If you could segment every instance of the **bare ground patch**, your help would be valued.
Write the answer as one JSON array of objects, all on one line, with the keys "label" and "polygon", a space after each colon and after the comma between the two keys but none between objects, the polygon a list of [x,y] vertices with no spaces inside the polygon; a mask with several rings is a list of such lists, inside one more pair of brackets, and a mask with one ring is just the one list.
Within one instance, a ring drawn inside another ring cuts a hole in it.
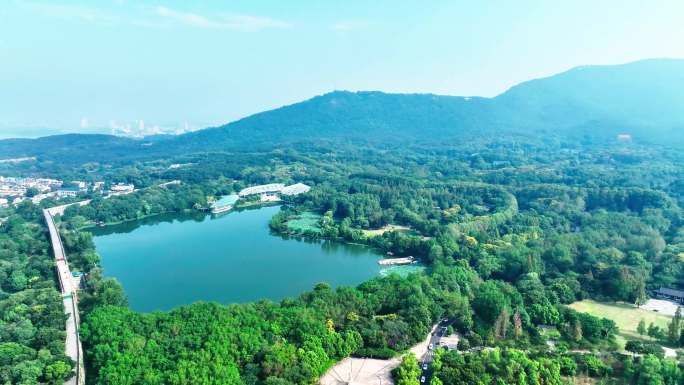
[{"label": "bare ground patch", "polygon": [[411,231],[410,227],[399,225],[389,224],[379,229],[363,230],[363,234],[370,237],[378,236],[382,235],[387,232],[397,231],[400,232],[406,232]]},{"label": "bare ground patch", "polygon": [[[320,385],[345,385],[349,384],[360,385],[389,385],[394,384],[391,375],[391,371],[401,363],[402,356],[386,360],[365,358],[346,358],[335,365],[322,376],[319,382]],[[427,353],[431,334],[429,334],[425,340],[411,348],[409,351],[417,356],[419,360]],[[432,329],[431,333],[436,330],[436,326]]]}]

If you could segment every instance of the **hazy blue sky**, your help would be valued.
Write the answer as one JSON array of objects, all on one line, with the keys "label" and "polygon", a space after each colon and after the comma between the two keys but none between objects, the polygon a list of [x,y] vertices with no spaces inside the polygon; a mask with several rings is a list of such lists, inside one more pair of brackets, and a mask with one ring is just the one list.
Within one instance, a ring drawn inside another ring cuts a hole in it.
[{"label": "hazy blue sky", "polygon": [[78,130],[84,117],[88,126],[108,126],[111,120],[118,122],[144,119],[147,124],[179,126],[185,122],[197,126],[223,123],[252,113],[301,100],[336,89],[494,96],[518,82],[555,73],[578,65],[621,63],[649,57],[684,57],[684,1],[571,0],[565,1],[528,0],[504,1],[281,1],[76,1],[0,0],[0,131],[18,127],[43,126]]}]

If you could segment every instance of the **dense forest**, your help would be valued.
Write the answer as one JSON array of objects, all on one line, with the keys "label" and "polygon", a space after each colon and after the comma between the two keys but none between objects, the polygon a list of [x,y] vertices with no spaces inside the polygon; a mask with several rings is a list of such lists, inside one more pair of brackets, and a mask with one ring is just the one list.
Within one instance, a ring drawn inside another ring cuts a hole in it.
[{"label": "dense forest", "polygon": [[[578,98],[580,91],[569,83],[591,81],[605,69],[531,82],[492,100],[441,99],[423,95],[388,97],[375,93],[335,93],[182,138],[153,138],[146,142],[106,137],[51,138],[35,141],[1,142],[0,153],[10,155],[45,149],[58,140],[58,150],[25,162],[0,165],[1,173],[133,183],[142,189],[134,194],[105,198],[92,193],[89,206],[73,206],[56,218],[71,267],[85,274],[86,284],[79,297],[88,382],[97,385],[207,384],[289,385],[312,384],[335,363],[348,356],[383,358],[397,357],[425,337],[442,318],[461,336],[457,350],[436,350],[430,384],[564,384],[581,377],[593,383],[682,384],[680,361],[664,357],[662,347],[679,348],[684,341],[681,312],[665,327],[640,324],[641,337],[620,342],[617,322],[574,310],[568,305],[584,299],[640,305],[659,287],[684,288],[684,150],[643,137],[647,126],[636,127],[634,138],[618,140],[614,133],[630,127],[614,123],[615,114],[588,108],[559,127],[551,123],[566,116],[561,102]],[[269,222],[274,235],[310,237],[365,244],[387,254],[416,257],[428,267],[424,273],[378,277],[355,287],[331,287],[324,282],[294,298],[245,304],[194,303],[168,312],[138,313],[129,309],[122,286],[104,275],[88,227],[124,222],[160,214],[205,210],[212,199],[252,184],[303,182],[313,187],[309,193],[283,199],[281,211]],[[0,380],[4,384],[57,384],[66,377],[73,364],[64,355],[64,319],[41,208],[57,204],[46,200],[39,207],[28,202],[2,210],[0,232]],[[489,121],[475,119],[473,108],[496,105],[487,119],[501,119],[507,111],[527,108],[513,130],[470,130]],[[394,374],[397,385],[418,385],[418,360],[407,354]],[[289,222],[307,212],[319,218],[315,231],[294,229]],[[255,126],[254,145],[238,149],[229,137]],[[560,88],[570,90],[548,106],[533,95]],[[552,111],[526,132],[519,131],[541,107]],[[282,123],[283,130],[265,145],[275,122]],[[458,123],[461,130],[439,136],[440,128]],[[619,71],[649,72],[653,62]],[[633,111],[641,123],[654,112]],[[391,225],[404,230],[372,233]],[[430,140],[417,140],[424,125]],[[159,188],[158,183],[173,180],[181,183]],[[608,91],[595,97],[596,103],[610,96]],[[291,141],[276,142],[290,131]],[[320,135],[306,136],[320,126]],[[631,106],[643,99],[627,98]]]},{"label": "dense forest", "polygon": [[5,212],[0,231],[0,384],[61,384],[71,371],[73,364],[64,354],[65,326],[66,317],[63,312],[61,296],[54,283],[54,264],[45,234],[45,229],[39,222],[42,218],[42,213],[38,208],[30,204],[22,204],[14,210]]},{"label": "dense forest", "polygon": [[[614,338],[619,331],[615,322],[576,312],[564,305],[586,298],[634,303],[645,300],[650,290],[665,286],[677,287],[682,281],[683,244],[681,198],[676,186],[682,179],[680,152],[633,144],[553,146],[546,142],[518,144],[508,138],[487,144],[471,143],[430,151],[418,147],[389,153],[371,146],[360,148],[340,146],[333,157],[321,146],[248,155],[243,166],[228,161],[230,156],[183,156],[184,168],[169,169],[163,165],[181,159],[158,160],[120,169],[117,179],[134,180],[150,187],[133,194],[105,199],[95,197],[90,206],[71,206],[58,221],[71,264],[87,273],[88,285],[81,298],[83,315],[82,337],[86,351],[89,381],[98,384],[311,384],[335,362],[349,355],[382,358],[394,357],[425,337],[434,322],[447,316],[454,331],[462,335],[462,353],[443,353],[443,368],[434,368],[432,380],[455,384],[470,375],[516,383],[523,372],[502,374],[490,371],[502,363],[523,367],[528,378],[548,378],[547,384],[577,375],[642,383],[636,371],[657,361],[664,372],[671,365],[653,345],[629,340],[627,350],[652,354],[647,361],[612,355],[622,350]],[[270,221],[275,233],[291,233],[287,221],[305,211],[320,214],[319,233],[299,235],[365,243],[388,253],[417,256],[430,267],[426,274],[377,278],[354,288],[331,288],[323,283],[298,297],[275,303],[266,301],[245,305],[192,304],[166,313],[139,314],[126,308],[125,294],[115,280],[103,278],[88,228],[98,223],[116,223],[157,214],[202,209],[213,198],[249,185],[273,181],[303,181],[315,187],[309,193],[285,199],[283,209]],[[550,355],[541,326],[557,329],[556,353]],[[370,236],[363,232],[390,224],[403,226],[411,230]],[[679,345],[663,329],[652,333],[667,346]],[[35,214],[27,219],[42,228],[36,209],[27,204],[20,209]],[[155,187],[157,181],[180,180],[179,186]],[[602,353],[596,356],[572,353],[591,350]],[[477,353],[482,349],[500,349],[500,353]],[[474,156],[472,148],[482,147]]]}]

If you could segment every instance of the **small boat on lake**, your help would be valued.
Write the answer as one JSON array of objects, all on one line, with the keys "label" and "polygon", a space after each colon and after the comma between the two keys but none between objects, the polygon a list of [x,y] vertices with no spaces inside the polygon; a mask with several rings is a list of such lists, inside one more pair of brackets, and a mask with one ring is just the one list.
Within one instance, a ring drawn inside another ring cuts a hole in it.
[{"label": "small boat on lake", "polygon": [[405,265],[414,264],[418,262],[413,256],[408,256],[410,257],[394,258],[390,258],[380,259],[378,262],[379,265]]}]

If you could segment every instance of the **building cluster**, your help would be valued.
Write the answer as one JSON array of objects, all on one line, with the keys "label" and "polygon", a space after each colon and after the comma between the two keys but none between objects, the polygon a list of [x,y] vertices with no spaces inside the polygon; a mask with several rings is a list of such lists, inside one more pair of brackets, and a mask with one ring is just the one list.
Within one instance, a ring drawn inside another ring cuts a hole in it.
[{"label": "building cluster", "polygon": [[54,179],[34,178],[28,178],[6,177],[0,176],[0,196],[24,196],[30,189],[34,189],[39,193],[48,192],[60,187],[64,184],[62,181]]},{"label": "building cluster", "polygon": [[114,195],[118,195],[127,194],[132,192],[135,190],[135,186],[132,184],[128,184],[119,183],[112,185],[110,188],[110,193]]},{"label": "building cluster", "polygon": [[[41,178],[0,177],[0,206],[5,207],[11,204],[18,204],[26,200],[31,200],[34,204],[38,204],[43,200],[49,198],[75,197],[88,192],[96,192],[107,193],[105,190],[105,183],[101,181],[92,182],[76,181],[65,182],[57,179]],[[136,188],[131,184],[124,184],[121,183],[110,186],[109,194],[123,194],[131,192]]]},{"label": "building cluster", "polygon": [[670,288],[665,288],[661,287],[661,288],[653,292],[653,296],[657,298],[671,301],[675,302],[680,305],[684,304],[684,291]]}]

